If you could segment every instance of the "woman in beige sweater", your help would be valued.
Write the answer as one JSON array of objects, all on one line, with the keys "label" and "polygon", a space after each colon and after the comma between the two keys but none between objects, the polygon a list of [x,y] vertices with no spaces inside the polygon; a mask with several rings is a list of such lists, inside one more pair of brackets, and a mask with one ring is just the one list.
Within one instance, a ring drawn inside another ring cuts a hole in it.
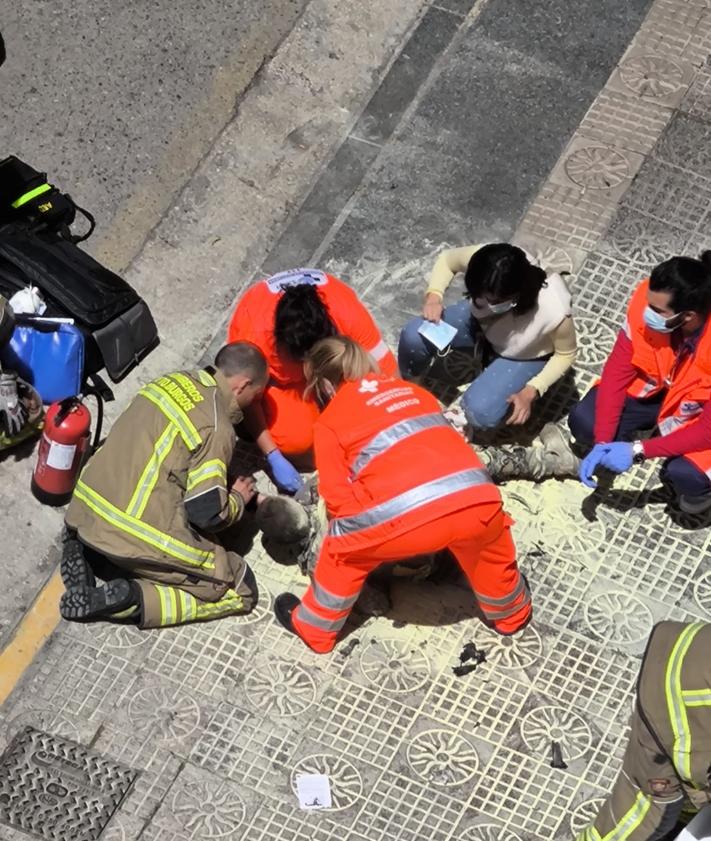
[{"label": "woman in beige sweater", "polygon": [[[530,416],[533,404],[574,364],[577,348],[570,293],[562,277],[557,274],[546,274],[535,258],[512,244],[500,243],[446,250],[437,259],[425,296],[423,316],[410,321],[401,332],[398,350],[399,368],[405,378],[417,378],[426,372],[438,351],[419,331],[423,323],[445,321],[457,330],[449,348],[475,348],[483,336],[495,357],[472,383],[462,397],[462,406],[468,421],[476,429],[494,428],[506,419],[506,424],[524,424]],[[453,277],[463,271],[467,299],[445,308],[442,298]]]}]

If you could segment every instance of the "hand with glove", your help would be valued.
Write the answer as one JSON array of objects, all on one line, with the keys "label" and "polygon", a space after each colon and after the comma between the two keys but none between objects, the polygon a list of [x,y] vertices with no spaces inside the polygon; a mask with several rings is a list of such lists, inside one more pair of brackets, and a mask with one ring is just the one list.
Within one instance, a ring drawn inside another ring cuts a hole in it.
[{"label": "hand with glove", "polygon": [[280,490],[285,493],[294,494],[303,486],[303,480],[300,474],[278,449],[274,449],[265,456],[274,481]]},{"label": "hand with glove", "polygon": [[581,463],[579,471],[579,476],[582,483],[590,488],[597,488],[597,481],[593,475],[597,467],[602,467],[618,474],[626,472],[633,465],[633,447],[631,443],[623,442],[614,442],[607,444],[596,444],[590,452]]},{"label": "hand with glove", "polygon": [[28,410],[18,394],[18,379],[16,373],[9,371],[0,372],[0,428],[8,438],[13,438],[19,435],[23,429],[28,419]]}]

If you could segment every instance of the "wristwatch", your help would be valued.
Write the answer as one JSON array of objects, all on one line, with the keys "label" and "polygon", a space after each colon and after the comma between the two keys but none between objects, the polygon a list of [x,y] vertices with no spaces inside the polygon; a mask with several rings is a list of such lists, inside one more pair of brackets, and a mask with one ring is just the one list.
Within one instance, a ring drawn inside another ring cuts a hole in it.
[{"label": "wristwatch", "polygon": [[642,463],[645,459],[645,455],[643,443],[638,440],[632,443],[633,457],[633,463],[638,464]]}]

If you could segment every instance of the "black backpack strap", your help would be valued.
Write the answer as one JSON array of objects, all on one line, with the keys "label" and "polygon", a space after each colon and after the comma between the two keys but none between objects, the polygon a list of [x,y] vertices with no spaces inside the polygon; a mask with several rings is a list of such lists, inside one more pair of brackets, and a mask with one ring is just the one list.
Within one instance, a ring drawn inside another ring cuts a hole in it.
[{"label": "black backpack strap", "polygon": [[96,224],[94,216],[88,211],[78,205],[68,196],[74,205],[75,209],[84,216],[89,223],[89,231],[82,235],[71,235],[71,240],[75,245],[88,239],[95,230]]}]

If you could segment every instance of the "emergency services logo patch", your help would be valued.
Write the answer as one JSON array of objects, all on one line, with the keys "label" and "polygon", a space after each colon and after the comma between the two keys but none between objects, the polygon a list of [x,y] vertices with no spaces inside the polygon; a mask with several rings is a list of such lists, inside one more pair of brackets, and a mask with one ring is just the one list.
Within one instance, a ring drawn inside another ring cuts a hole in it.
[{"label": "emergency services logo patch", "polygon": [[379,385],[378,381],[374,380],[362,379],[358,391],[365,394],[370,393],[372,394],[377,393]]}]

